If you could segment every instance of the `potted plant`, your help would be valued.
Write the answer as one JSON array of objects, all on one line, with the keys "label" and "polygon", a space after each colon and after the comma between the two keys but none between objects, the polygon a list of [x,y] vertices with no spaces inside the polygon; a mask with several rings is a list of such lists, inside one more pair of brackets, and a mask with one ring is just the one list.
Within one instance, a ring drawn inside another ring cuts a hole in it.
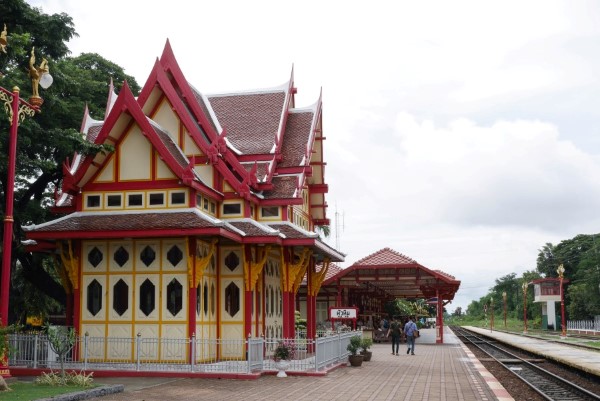
[{"label": "potted plant", "polygon": [[372,356],[372,351],[369,350],[370,348],[373,344],[373,340],[370,338],[362,338],[361,345],[361,350],[360,354],[362,354],[364,358],[362,359],[365,361],[370,361]]},{"label": "potted plant", "polygon": [[350,365],[356,367],[361,366],[363,361],[364,356],[357,353],[361,347],[362,341],[362,336],[358,335],[350,337],[350,341],[346,348],[350,352],[349,359]]},{"label": "potted plant", "polygon": [[289,340],[282,340],[284,341],[279,341],[277,346],[274,350],[273,354],[273,358],[276,367],[278,371],[277,377],[287,377],[285,370],[290,367],[291,361],[295,355],[296,348],[294,343]]}]

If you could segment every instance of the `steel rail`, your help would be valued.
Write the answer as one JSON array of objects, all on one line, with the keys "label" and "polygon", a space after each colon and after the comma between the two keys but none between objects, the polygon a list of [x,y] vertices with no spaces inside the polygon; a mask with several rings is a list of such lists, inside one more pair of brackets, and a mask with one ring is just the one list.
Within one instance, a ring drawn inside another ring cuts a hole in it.
[{"label": "steel rail", "polygon": [[475,346],[525,383],[547,400],[600,400],[600,396],[593,393],[518,356],[463,328],[459,327],[452,327],[452,329],[457,335]]}]

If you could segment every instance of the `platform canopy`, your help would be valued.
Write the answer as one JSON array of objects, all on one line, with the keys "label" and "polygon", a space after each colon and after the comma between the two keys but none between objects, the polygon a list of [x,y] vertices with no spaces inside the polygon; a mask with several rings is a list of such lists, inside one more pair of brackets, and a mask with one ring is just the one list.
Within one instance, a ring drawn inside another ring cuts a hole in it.
[{"label": "platform canopy", "polygon": [[339,270],[336,274],[326,279],[323,283],[323,287],[333,286],[351,288],[367,287],[389,299],[393,298],[428,299],[439,297],[442,302],[452,300],[460,285],[460,281],[450,275],[439,270],[432,270],[420,264],[416,261],[404,255],[389,248],[384,248],[356,262],[347,268]]}]

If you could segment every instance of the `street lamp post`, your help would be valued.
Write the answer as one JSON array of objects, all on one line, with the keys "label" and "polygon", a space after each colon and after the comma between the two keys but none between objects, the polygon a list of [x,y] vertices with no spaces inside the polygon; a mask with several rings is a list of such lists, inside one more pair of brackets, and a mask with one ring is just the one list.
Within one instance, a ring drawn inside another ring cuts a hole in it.
[{"label": "street lamp post", "polygon": [[505,331],[507,328],[507,322],[506,318],[507,306],[507,295],[506,291],[503,291],[502,295],[503,301],[503,311],[504,323]]},{"label": "street lamp post", "polygon": [[4,221],[2,271],[2,279],[0,292],[2,305],[0,309],[1,321],[3,327],[8,326],[9,296],[9,287],[11,271],[13,226],[14,220],[13,215],[14,193],[14,187],[16,164],[17,133],[19,124],[24,120],[25,116],[33,116],[38,110],[38,108],[20,98],[20,92],[19,88],[15,86],[11,92],[0,86],[0,101],[4,102],[8,115],[10,126],[8,153],[8,163],[5,196],[6,203]]},{"label": "street lamp post", "polygon": [[494,310],[493,297],[490,298],[491,317],[490,330],[493,331],[494,327]]},{"label": "street lamp post", "polygon": [[[3,229],[2,258],[2,263],[0,293],[0,325],[4,327],[8,326],[10,281],[11,277],[13,231],[14,188],[15,184],[18,126],[24,121],[27,116],[32,117],[38,112],[43,100],[38,94],[38,84],[45,88],[51,85],[52,81],[49,71],[47,60],[43,59],[38,68],[35,64],[34,48],[29,61],[30,68],[29,75],[32,82],[32,95],[28,102],[20,97],[20,89],[16,86],[10,91],[0,86],[0,102],[4,103],[4,108],[6,112],[10,126],[9,136],[7,176],[5,188],[5,212]],[[0,361],[0,375],[5,377],[10,376],[7,361],[7,354]],[[5,47],[7,43],[4,30],[0,43]]]},{"label": "street lamp post", "polygon": [[523,282],[522,284],[522,288],[524,297],[524,329],[523,333],[527,335],[527,289],[528,285],[527,282]]},{"label": "street lamp post", "polygon": [[561,337],[564,338],[567,336],[566,331],[565,310],[564,301],[564,297],[563,284],[565,268],[564,267],[562,263],[557,269],[557,272],[559,276],[560,288],[561,310]]}]

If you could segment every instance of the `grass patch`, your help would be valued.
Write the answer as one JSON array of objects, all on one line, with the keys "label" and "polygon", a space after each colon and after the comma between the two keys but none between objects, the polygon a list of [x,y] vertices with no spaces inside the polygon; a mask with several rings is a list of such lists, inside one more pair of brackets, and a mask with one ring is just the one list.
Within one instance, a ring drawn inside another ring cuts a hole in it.
[{"label": "grass patch", "polygon": [[0,401],[31,401],[50,397],[63,394],[87,390],[97,386],[75,386],[71,385],[63,386],[57,386],[41,385],[30,382],[17,381],[8,384],[12,391],[0,392]]}]

